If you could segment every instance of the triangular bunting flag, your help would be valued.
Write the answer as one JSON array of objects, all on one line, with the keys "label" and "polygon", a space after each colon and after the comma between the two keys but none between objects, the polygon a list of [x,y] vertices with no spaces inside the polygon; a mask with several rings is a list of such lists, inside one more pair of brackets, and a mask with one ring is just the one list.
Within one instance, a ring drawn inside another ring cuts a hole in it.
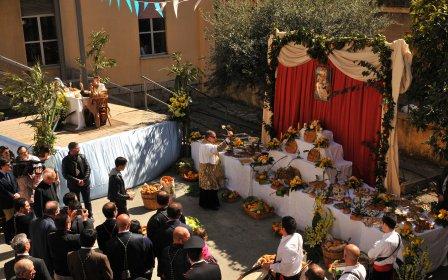
[{"label": "triangular bunting flag", "polygon": [[121,0],[117,0],[117,5],[119,10],[121,5]]},{"label": "triangular bunting flag", "polygon": [[132,13],[132,9],[133,11],[132,7],[131,0],[126,0],[126,3],[131,13]]},{"label": "triangular bunting flag", "polygon": [[194,11],[195,11],[201,2],[203,0],[197,0],[197,1],[194,7]]},{"label": "triangular bunting flag", "polygon": [[109,6],[111,6],[112,2],[112,0],[109,0]]},{"label": "triangular bunting flag", "polygon": [[177,19],[178,10],[179,0],[172,0],[173,4],[174,12]]},{"label": "triangular bunting flag", "polygon": [[144,2],[143,10],[146,10],[147,6],[151,3],[148,2]]},{"label": "triangular bunting flag", "polygon": [[139,14],[139,2],[138,1],[134,1],[134,6],[137,17]]},{"label": "triangular bunting flag", "polygon": [[161,4],[163,3],[154,3],[155,10],[158,12],[161,17],[164,17],[163,12],[163,7],[165,6],[161,7]]}]

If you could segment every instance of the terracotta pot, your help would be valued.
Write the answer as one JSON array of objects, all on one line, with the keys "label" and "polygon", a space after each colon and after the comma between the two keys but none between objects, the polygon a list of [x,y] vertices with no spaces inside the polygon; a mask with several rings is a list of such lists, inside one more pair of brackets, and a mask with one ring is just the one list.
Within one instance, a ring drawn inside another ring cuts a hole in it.
[{"label": "terracotta pot", "polygon": [[317,132],[313,130],[311,131],[305,131],[304,134],[304,141],[310,143],[314,143],[315,139],[316,141],[317,136]]},{"label": "terracotta pot", "polygon": [[311,149],[308,153],[307,160],[311,162],[315,162],[314,163],[320,160],[321,159],[321,155],[319,149],[315,148]]}]

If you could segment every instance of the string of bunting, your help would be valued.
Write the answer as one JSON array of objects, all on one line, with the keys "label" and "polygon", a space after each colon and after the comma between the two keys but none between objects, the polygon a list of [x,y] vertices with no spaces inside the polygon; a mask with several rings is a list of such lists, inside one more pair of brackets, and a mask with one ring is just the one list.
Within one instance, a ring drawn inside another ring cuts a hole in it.
[{"label": "string of bunting", "polygon": [[[126,4],[126,6],[132,14],[134,11],[137,17],[141,11],[145,11],[151,4],[158,13],[162,17],[164,17],[163,12],[164,9],[167,4],[172,2],[176,19],[178,15],[178,7],[180,3],[192,1],[193,0],[179,0],[157,1],[152,1],[130,0],[107,0],[110,7],[115,2],[119,10],[122,4]],[[194,8],[195,12],[197,8],[202,1],[203,0],[195,0],[196,2]]]}]

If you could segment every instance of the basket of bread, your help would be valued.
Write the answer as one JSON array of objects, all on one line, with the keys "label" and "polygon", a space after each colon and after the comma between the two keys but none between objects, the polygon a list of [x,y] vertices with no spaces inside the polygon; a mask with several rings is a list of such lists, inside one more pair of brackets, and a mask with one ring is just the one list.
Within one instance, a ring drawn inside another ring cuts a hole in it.
[{"label": "basket of bread", "polygon": [[158,183],[150,184],[145,183],[140,191],[143,203],[145,208],[149,210],[153,210],[158,209],[159,205],[157,203],[156,197],[160,190],[161,190],[162,186]]},{"label": "basket of bread", "polygon": [[272,216],[274,212],[274,208],[262,200],[258,198],[254,197],[250,197],[246,198],[243,205],[243,209],[246,213],[247,215],[256,220],[260,220]]}]

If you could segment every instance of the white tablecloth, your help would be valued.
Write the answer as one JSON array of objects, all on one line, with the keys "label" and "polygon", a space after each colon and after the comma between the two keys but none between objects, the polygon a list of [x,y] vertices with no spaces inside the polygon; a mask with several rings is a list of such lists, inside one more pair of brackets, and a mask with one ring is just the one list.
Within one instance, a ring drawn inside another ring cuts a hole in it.
[{"label": "white tablecloth", "polygon": [[84,104],[83,106],[83,100],[88,99],[88,97],[80,98],[70,97],[66,97],[66,99],[69,105],[69,108],[68,113],[70,113],[75,112],[69,116],[66,120],[66,123],[71,124],[76,126],[76,130],[80,130],[84,128],[85,126],[85,121],[83,113]]},{"label": "white tablecloth", "polygon": [[[280,216],[284,216],[289,215],[295,218],[301,230],[304,230],[306,226],[310,226],[313,218],[314,198],[300,191],[290,193],[289,196],[281,197],[277,196],[269,184],[265,185],[261,185],[253,179],[253,172],[248,164],[242,165],[238,159],[226,156],[221,153],[220,157],[222,161],[227,179],[227,187],[238,192],[243,198],[252,195],[259,197],[275,208],[276,213]],[[378,228],[365,226],[361,221],[354,221],[350,219],[350,215],[348,215],[330,205],[329,208],[332,212],[335,218],[332,234],[337,238],[348,240],[358,246],[362,251],[366,252],[373,246],[374,242],[381,238],[382,233]],[[443,228],[439,227],[432,230],[423,232],[421,235],[424,239],[429,252],[433,270],[442,265],[448,265],[447,257],[448,249],[448,228]],[[296,159],[296,156],[284,153],[280,151],[270,151],[270,155],[274,158],[275,163],[271,170],[276,170],[281,167],[288,166],[288,164],[300,170],[302,177],[307,182],[314,181],[316,176],[322,178],[322,169],[315,167],[313,163],[307,161],[302,159]],[[195,142],[191,144],[192,157],[195,162],[196,169],[199,167],[198,159],[200,142]]]}]

